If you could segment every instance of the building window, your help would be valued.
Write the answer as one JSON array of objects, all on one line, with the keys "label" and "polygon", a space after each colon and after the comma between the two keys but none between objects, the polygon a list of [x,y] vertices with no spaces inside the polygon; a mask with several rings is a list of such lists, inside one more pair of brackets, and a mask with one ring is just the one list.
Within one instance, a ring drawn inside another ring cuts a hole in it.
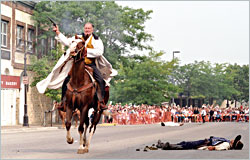
[{"label": "building window", "polygon": [[16,35],[17,33],[16,38],[17,45],[16,43],[17,49],[22,50],[23,50],[23,45],[21,44],[23,44],[22,40],[23,40],[24,27],[22,26],[17,25],[17,32]]},{"label": "building window", "polygon": [[28,34],[27,38],[28,36],[27,47],[28,52],[29,52],[33,53],[34,47],[34,30],[30,29],[28,29]]},{"label": "building window", "polygon": [[3,47],[7,47],[7,31],[8,23],[5,21],[1,21],[1,46]]}]

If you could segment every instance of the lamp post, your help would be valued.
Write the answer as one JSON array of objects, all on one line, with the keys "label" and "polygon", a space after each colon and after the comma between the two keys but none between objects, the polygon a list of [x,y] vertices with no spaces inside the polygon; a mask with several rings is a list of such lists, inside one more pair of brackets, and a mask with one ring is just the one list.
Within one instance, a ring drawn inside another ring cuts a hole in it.
[{"label": "lamp post", "polygon": [[24,40],[23,39],[24,45],[24,72],[23,76],[24,88],[24,111],[23,122],[23,126],[29,126],[28,118],[27,109],[27,90],[28,78],[27,80],[28,76],[27,78],[26,63],[27,58],[26,55],[26,43],[28,43]]},{"label": "lamp post", "polygon": [[180,53],[180,51],[173,51],[173,61],[174,59],[174,54],[176,53]]},{"label": "lamp post", "polygon": [[[180,53],[180,51],[173,51],[173,59],[171,60],[174,60],[174,54],[176,53]],[[172,98],[172,104],[174,104],[174,95]],[[172,83],[175,84],[174,82],[174,78],[172,76]]]}]

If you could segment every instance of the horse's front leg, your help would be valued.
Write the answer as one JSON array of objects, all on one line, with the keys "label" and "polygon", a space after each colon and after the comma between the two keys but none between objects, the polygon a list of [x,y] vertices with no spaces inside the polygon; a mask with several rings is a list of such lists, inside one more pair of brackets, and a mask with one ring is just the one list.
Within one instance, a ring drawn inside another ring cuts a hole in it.
[{"label": "horse's front leg", "polygon": [[73,115],[75,123],[75,128],[77,128],[78,124],[78,119],[77,115],[78,117],[77,113],[78,114],[76,110],[75,113]]},{"label": "horse's front leg", "polygon": [[74,140],[70,133],[71,124],[72,114],[72,110],[68,105],[66,108],[66,120],[65,124],[67,132],[67,134],[66,138],[68,143],[71,144],[75,141]]},{"label": "horse's front leg", "polygon": [[85,127],[84,131],[83,144],[83,146],[86,146],[87,142],[87,138],[86,137],[88,136],[86,136],[89,125],[89,119],[88,114],[85,119],[85,125],[84,129]]},{"label": "horse's front leg", "polygon": [[[84,148],[84,147],[86,144],[86,133],[87,129],[86,126],[84,130],[84,124],[87,114],[88,110],[87,112],[87,106],[84,106],[80,113],[80,123],[78,129],[80,136],[80,145],[77,152],[79,154],[83,154],[88,152],[88,149]],[[83,134],[84,131],[84,136]]]}]

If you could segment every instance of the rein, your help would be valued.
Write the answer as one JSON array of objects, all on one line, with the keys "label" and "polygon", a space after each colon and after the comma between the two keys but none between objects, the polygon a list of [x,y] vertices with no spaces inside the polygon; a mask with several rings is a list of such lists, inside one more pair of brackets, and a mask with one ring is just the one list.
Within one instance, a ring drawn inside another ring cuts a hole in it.
[{"label": "rein", "polygon": [[[84,59],[84,56],[81,56],[81,53],[80,55],[80,59],[74,61],[75,63],[80,61]],[[85,47],[84,46],[79,50],[77,51],[75,55],[77,56],[79,52],[83,52],[82,51]],[[73,56],[70,57],[73,58]]]},{"label": "rein", "polygon": [[67,85],[68,90],[73,93],[72,102],[73,106],[75,101],[75,96],[80,93],[88,89],[93,87],[94,86],[93,83],[89,83],[89,84],[83,86],[76,89],[71,86],[69,82]]},{"label": "rein", "polygon": [[[61,72],[68,61],[70,61],[73,57],[71,54],[64,62],[61,68],[60,69],[59,73],[61,73]],[[75,63],[79,61],[84,60],[84,56],[80,57],[80,59],[73,62],[75,62]],[[84,45],[80,50],[77,51],[75,55],[79,55],[77,54],[84,49]]]},{"label": "rein", "polygon": [[[69,82],[67,85],[68,90],[72,93],[73,93],[72,98],[72,104],[74,105],[76,95],[79,94],[84,91],[90,88],[95,87],[94,83],[90,83],[86,85],[82,86],[78,88],[73,88],[70,84]],[[74,63],[76,63],[80,61],[84,60],[85,57],[81,55],[82,52],[85,47],[84,45],[82,48],[77,51],[74,55],[70,55],[69,59],[66,63],[71,59],[74,58]],[[77,60],[76,61],[74,57],[76,57],[80,52],[80,58]]]}]

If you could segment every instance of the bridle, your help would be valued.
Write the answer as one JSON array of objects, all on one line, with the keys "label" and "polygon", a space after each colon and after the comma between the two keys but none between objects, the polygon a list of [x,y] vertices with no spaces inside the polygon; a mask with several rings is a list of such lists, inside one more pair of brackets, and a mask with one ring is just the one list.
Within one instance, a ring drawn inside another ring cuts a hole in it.
[{"label": "bridle", "polygon": [[[82,60],[84,60],[84,55],[83,57],[81,53],[83,53],[81,52],[85,50],[85,46],[84,46],[82,47],[77,51],[77,49],[75,49],[75,51],[70,53],[70,59],[74,59],[74,63],[76,63]],[[76,58],[79,54],[80,52],[80,57],[77,61]]]},{"label": "bridle", "polygon": [[[85,51],[85,47],[83,44],[83,48],[82,46],[77,52],[77,50],[76,48],[74,52],[70,52],[70,54],[68,58],[64,61],[64,63],[61,68],[59,72],[60,74],[62,70],[66,64],[66,63],[72,59],[74,59],[74,63],[76,63],[85,59],[84,55],[83,57],[81,53],[83,52],[81,51]],[[77,56],[80,52],[80,58],[77,60],[76,61]]]}]

